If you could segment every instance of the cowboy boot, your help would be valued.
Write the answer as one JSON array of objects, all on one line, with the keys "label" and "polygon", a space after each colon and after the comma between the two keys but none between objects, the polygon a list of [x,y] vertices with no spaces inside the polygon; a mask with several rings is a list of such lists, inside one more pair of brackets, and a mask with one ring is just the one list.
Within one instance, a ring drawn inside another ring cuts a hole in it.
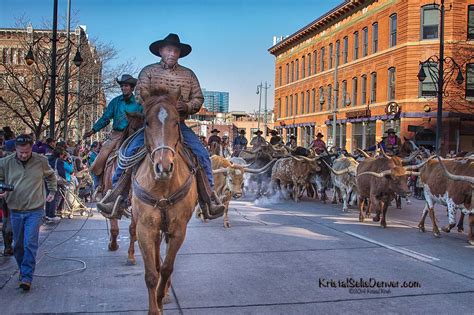
[{"label": "cowboy boot", "polygon": [[122,174],[115,188],[109,190],[102,200],[97,203],[97,209],[104,217],[109,218],[115,218],[120,217],[123,212],[128,206],[127,202],[128,198],[127,198],[130,185],[131,176],[131,172],[127,171]]},{"label": "cowboy boot", "polygon": [[209,211],[211,215],[215,216],[219,216],[223,215],[225,209],[225,205],[223,204],[222,203],[220,199],[217,195],[215,191],[213,190],[211,194],[211,202],[209,205]]}]

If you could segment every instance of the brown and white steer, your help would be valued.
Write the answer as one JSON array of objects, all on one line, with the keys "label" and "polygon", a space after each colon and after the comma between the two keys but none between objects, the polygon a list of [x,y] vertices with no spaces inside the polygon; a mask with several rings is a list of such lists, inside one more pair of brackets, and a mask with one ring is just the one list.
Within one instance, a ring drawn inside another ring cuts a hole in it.
[{"label": "brown and white steer", "polygon": [[331,175],[334,187],[333,202],[334,204],[337,197],[336,189],[340,190],[342,196],[343,204],[343,212],[348,211],[348,202],[351,195],[352,195],[351,201],[353,201],[357,194],[357,185],[356,178],[358,162],[353,158],[342,155],[342,156],[335,160],[332,167],[325,162],[324,162],[326,166],[330,169],[332,173]]},{"label": "brown and white steer", "polygon": [[298,202],[302,190],[308,182],[311,175],[321,169],[317,162],[317,157],[312,159],[304,157],[298,157],[293,156],[285,158],[279,159],[272,168],[271,180],[273,189],[278,189],[283,192],[288,191],[292,193],[294,201]]},{"label": "brown and white steer", "polygon": [[[408,176],[416,173],[408,170],[415,169],[422,166],[417,166],[403,167],[399,158],[395,157],[383,157],[373,158],[369,157],[360,162],[357,168],[357,187],[359,207],[359,221],[363,223],[364,219],[363,211],[365,199],[368,198],[369,202],[369,208],[376,211],[376,216],[373,220],[376,222],[380,220],[381,227],[387,227],[386,220],[386,215],[389,204],[395,197],[395,193],[404,196],[411,193],[407,184]],[[381,221],[379,215],[382,214]]]},{"label": "brown and white steer", "polygon": [[[470,214],[469,221],[471,226],[474,212],[471,201],[472,197],[472,188],[470,183],[465,180],[456,180],[448,176],[443,169],[444,164],[447,171],[453,176],[464,176],[468,178],[474,178],[474,161],[466,159],[460,160],[443,160],[443,166],[438,160],[432,160],[425,165],[421,170],[421,179],[424,188],[425,204],[422,217],[418,226],[421,231],[425,231],[424,222],[428,213],[433,225],[433,233],[435,237],[439,237],[440,233],[436,221],[434,210],[434,205],[437,203],[448,207],[448,225],[442,228],[444,232],[449,232],[456,224],[456,210],[459,209],[465,214]],[[470,239],[472,242],[472,229],[470,229]]]},{"label": "brown and white steer", "polygon": [[262,168],[258,169],[250,169],[242,165],[232,163],[232,162],[221,156],[213,155],[211,159],[215,187],[214,188],[217,195],[225,206],[224,215],[224,227],[230,227],[228,216],[228,209],[230,201],[233,197],[237,199],[241,197],[244,177],[244,172],[254,173],[256,174],[264,172],[271,168],[273,162],[271,162]]}]

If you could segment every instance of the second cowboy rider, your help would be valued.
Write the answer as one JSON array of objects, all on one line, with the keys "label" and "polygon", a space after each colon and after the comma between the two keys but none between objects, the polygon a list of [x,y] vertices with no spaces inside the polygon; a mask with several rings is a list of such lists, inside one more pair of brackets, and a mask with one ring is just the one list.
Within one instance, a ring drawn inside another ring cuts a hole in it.
[{"label": "second cowboy rider", "polygon": [[[142,113],[144,108],[137,102],[133,92],[138,81],[130,75],[124,74],[121,78],[116,80],[120,86],[122,94],[111,100],[103,114],[93,126],[91,130],[84,134],[84,138],[87,138],[103,129],[113,120],[112,131],[107,140],[103,143],[102,147],[90,168],[90,171],[95,175],[99,177],[103,172],[108,158],[111,152],[117,148],[124,132],[128,125],[128,121],[126,117],[126,113],[131,113],[135,112]],[[100,186],[98,190],[102,190]]]}]

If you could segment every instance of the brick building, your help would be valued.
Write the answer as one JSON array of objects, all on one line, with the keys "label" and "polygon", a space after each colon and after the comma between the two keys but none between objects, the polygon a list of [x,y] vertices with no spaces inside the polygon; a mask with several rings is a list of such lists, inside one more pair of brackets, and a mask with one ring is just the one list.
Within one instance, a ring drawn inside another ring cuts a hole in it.
[{"label": "brick building", "polygon": [[[48,29],[36,29],[29,26],[25,28],[0,28],[0,116],[2,120],[1,126],[9,125],[17,132],[35,132],[41,136],[47,136],[49,121],[50,87],[51,77],[51,43],[52,31]],[[78,140],[84,132],[90,129],[94,121],[102,115],[106,101],[104,92],[101,85],[102,62],[99,55],[94,46],[89,40],[85,26],[78,27],[70,32],[71,48],[69,59],[69,74],[68,81],[69,85],[68,126],[68,138]],[[56,92],[56,138],[62,133],[63,124],[64,92],[65,57],[67,50],[67,31],[58,31],[57,51]],[[72,63],[78,47],[84,61],[79,68]],[[34,64],[26,65],[25,58],[31,46],[34,57]]]},{"label": "brick building", "polygon": [[[434,145],[437,107],[436,88],[426,65],[427,80],[420,82],[417,77],[421,62],[439,53],[439,5],[433,5],[433,0],[348,0],[291,35],[274,44],[268,51],[275,56],[275,125],[285,137],[296,133],[300,145],[308,145],[316,132],[322,132],[328,144],[346,148],[351,151],[356,147],[366,148],[381,140],[387,128],[394,128],[400,136],[415,138],[419,144]],[[474,149],[474,0],[446,0],[445,25],[444,29],[445,57],[453,57],[461,66],[464,82],[458,86],[453,80],[457,74],[456,70],[447,87],[443,103],[443,124],[442,147],[445,154],[448,150],[469,151]],[[332,137],[334,120],[336,124],[336,138]]]}]

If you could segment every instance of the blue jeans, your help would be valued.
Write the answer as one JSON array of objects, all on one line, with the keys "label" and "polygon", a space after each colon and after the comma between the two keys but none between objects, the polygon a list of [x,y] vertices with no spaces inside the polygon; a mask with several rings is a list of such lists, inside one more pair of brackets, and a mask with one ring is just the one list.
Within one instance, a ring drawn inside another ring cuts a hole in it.
[{"label": "blue jeans", "polygon": [[[212,168],[209,154],[208,152],[194,132],[183,122],[180,122],[180,129],[183,137],[183,141],[186,146],[195,154],[200,164],[204,170],[206,174],[211,188],[214,188],[214,181],[212,173]],[[144,142],[144,131],[142,131],[134,138],[125,152],[125,156],[129,157],[133,155],[143,146]],[[117,166],[114,174],[112,179],[112,183],[114,188],[124,170]]]},{"label": "blue jeans", "polygon": [[12,210],[10,213],[10,217],[12,225],[14,245],[14,255],[20,271],[21,277],[21,281],[30,283],[32,282],[36,261],[36,255],[38,248],[39,231],[42,223],[42,219],[44,211],[43,209],[36,209],[38,210],[24,211],[20,211]]}]

